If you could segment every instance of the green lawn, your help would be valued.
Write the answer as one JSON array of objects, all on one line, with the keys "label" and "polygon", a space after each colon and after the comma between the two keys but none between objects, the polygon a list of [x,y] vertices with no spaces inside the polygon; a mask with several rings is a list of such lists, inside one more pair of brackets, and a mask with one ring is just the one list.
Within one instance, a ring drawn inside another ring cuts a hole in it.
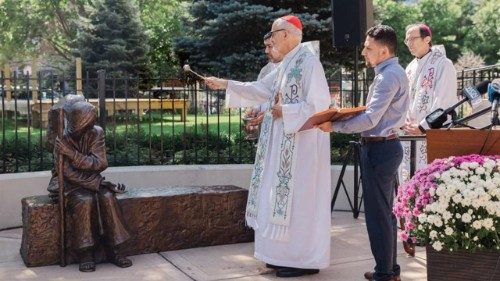
[{"label": "green lawn", "polygon": [[[240,133],[241,119],[239,115],[198,115],[187,115],[187,119],[185,122],[180,120],[180,117],[174,117],[167,115],[161,116],[158,114],[152,115],[144,114],[140,123],[137,119],[128,122],[123,119],[117,120],[109,119],[107,125],[107,129],[108,133],[123,133],[126,131],[136,131],[139,126],[143,130],[149,134],[154,135],[168,135],[184,133],[188,132],[193,133],[205,134],[208,129],[208,133],[228,135],[234,136]],[[113,124],[116,120],[116,126]]]},{"label": "green lawn", "polygon": [[[161,115],[157,113],[150,115],[146,113],[139,122],[137,116],[131,115],[127,116],[125,115],[108,118],[106,126],[107,133],[118,134],[137,131],[138,127],[143,131],[156,136],[178,134],[187,132],[205,134],[207,130],[211,133],[234,136],[240,134],[241,119],[239,114],[229,115],[230,114],[218,115],[195,115],[193,114],[187,115],[187,121],[181,121],[179,115],[173,116],[169,113]],[[14,139],[16,136],[16,131],[18,139],[26,139],[31,135],[31,142],[38,142],[40,135],[46,136],[46,128],[38,128],[28,127],[26,119],[15,120],[11,119],[4,119],[0,124],[0,131],[5,133],[5,139]]]}]

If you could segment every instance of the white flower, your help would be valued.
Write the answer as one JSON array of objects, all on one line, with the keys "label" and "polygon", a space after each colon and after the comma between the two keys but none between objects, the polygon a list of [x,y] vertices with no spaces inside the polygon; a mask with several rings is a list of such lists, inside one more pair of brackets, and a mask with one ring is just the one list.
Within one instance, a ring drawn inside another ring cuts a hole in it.
[{"label": "white flower", "polygon": [[449,235],[453,234],[453,229],[449,227],[446,227],[445,232],[445,234],[449,236]]},{"label": "white flower", "polygon": [[477,220],[472,223],[473,228],[477,229],[478,230],[482,228],[482,222],[481,220]]},{"label": "white flower", "polygon": [[483,220],[482,223],[483,227],[486,227],[484,228],[489,229],[493,227],[493,219],[489,218],[487,218]]},{"label": "white flower", "polygon": [[442,215],[443,219],[446,221],[450,220],[453,216],[452,215],[449,211],[445,211]]},{"label": "white flower", "polygon": [[433,197],[436,193],[436,189],[434,188],[430,188],[429,191],[430,196],[432,196]]},{"label": "white flower", "polygon": [[453,201],[457,203],[461,203],[462,199],[463,198],[461,194],[455,194],[452,198]]},{"label": "white flower", "polygon": [[426,221],[427,215],[422,213],[422,215],[421,213],[418,217],[418,221],[421,223],[425,223]]},{"label": "white flower", "polygon": [[441,242],[439,241],[437,241],[432,244],[433,248],[437,251],[441,251],[443,247],[441,246],[443,246]]},{"label": "white flower", "polygon": [[471,222],[472,218],[470,214],[468,213],[464,213],[462,216],[462,221],[465,223],[467,223]]},{"label": "white flower", "polygon": [[475,171],[476,173],[477,174],[482,175],[480,174],[485,174],[486,170],[484,167],[480,166],[481,167],[477,167]]},{"label": "white flower", "polygon": [[[412,183],[416,196],[414,201],[410,201],[409,209],[412,213],[411,219],[415,224],[417,238],[427,239],[435,250],[452,249],[461,245],[465,249],[487,248],[487,244],[481,245],[479,240],[483,237],[494,237],[500,222],[500,158],[494,160],[484,157],[479,162],[467,162],[466,157],[457,156],[442,160],[437,165],[448,165],[445,171],[429,174],[430,169],[421,175],[427,176],[419,187],[417,182]],[[413,211],[417,203],[427,202],[429,194],[431,203],[425,204],[421,207],[419,216]],[[423,233],[428,233],[428,237],[421,237]],[[477,155],[477,160],[482,156]],[[458,167],[455,163],[461,163]],[[463,230],[457,231],[463,226]]]}]

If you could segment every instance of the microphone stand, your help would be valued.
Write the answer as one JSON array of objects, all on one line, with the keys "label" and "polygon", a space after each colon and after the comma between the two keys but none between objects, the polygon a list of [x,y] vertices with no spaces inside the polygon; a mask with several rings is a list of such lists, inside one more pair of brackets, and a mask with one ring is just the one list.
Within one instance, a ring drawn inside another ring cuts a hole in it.
[{"label": "microphone stand", "polygon": [[[491,108],[486,108],[477,112],[466,117],[461,118],[457,120],[458,119],[456,119],[456,113],[452,114],[452,121],[449,123],[443,125],[444,128],[450,129],[456,127],[467,127],[473,129],[477,129],[475,128],[463,123],[475,118],[484,114],[491,111]],[[484,128],[487,128],[491,125],[488,126]],[[453,119],[453,115],[455,116]]]},{"label": "microphone stand", "polygon": [[500,125],[499,115],[498,110],[498,100],[494,100],[494,104],[492,112],[491,125],[492,126]]}]

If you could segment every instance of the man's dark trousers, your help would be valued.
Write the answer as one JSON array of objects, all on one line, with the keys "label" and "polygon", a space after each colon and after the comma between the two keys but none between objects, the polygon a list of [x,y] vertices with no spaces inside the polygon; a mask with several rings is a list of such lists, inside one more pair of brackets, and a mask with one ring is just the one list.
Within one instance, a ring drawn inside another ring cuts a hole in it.
[{"label": "man's dark trousers", "polygon": [[388,140],[375,142],[368,142],[361,145],[361,162],[362,182],[366,223],[372,252],[376,262],[374,279],[378,281],[383,281],[390,280],[392,276],[400,274],[400,268],[396,261],[397,235],[397,223],[396,218],[392,212],[393,200],[398,168],[402,160],[403,154],[403,150],[399,139]]}]

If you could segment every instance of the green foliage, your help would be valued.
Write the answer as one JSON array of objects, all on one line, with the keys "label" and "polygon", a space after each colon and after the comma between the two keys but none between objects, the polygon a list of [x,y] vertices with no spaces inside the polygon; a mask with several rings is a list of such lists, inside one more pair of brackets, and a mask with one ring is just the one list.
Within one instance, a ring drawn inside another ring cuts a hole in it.
[{"label": "green foliage", "polygon": [[106,70],[107,76],[116,77],[130,76],[135,77],[149,77],[151,73],[147,56],[148,50],[146,34],[142,25],[136,5],[132,2],[125,0],[99,0],[91,11],[88,19],[80,25],[77,39],[78,41],[78,52],[82,58],[84,71],[89,71],[92,77],[96,75],[97,70],[102,69]]},{"label": "green foliage", "polygon": [[487,64],[496,64],[500,63],[500,22],[499,18],[500,12],[500,6],[496,0],[481,0],[477,6],[475,12],[472,16],[472,25],[474,28],[474,32],[468,32],[465,37],[464,40],[465,47],[476,54],[480,54],[485,60]]},{"label": "green foliage", "polygon": [[163,77],[176,77],[180,68],[178,60],[173,51],[173,42],[175,38],[185,33],[186,29],[182,22],[188,15],[185,1],[175,0],[136,0],[140,11],[140,16],[148,37],[149,49],[148,55],[150,59],[155,75]]},{"label": "green foliage", "polygon": [[[150,131],[144,126],[138,128],[132,124],[125,130],[116,130],[108,127],[106,134],[106,140],[107,154],[109,166],[156,165],[203,164],[253,164],[256,150],[255,142],[246,140],[245,134],[236,129],[230,134],[226,127],[219,130],[202,126],[197,130],[191,127],[183,131],[167,131],[162,132],[155,130]],[[5,147],[3,143],[4,139],[0,137],[0,174],[4,168],[7,173],[49,170],[53,167],[52,153],[45,148],[45,138],[40,143],[40,138],[32,136],[30,141],[27,137],[26,133],[16,135],[11,133],[5,136]],[[349,147],[349,141],[356,139],[353,135],[331,134],[331,149],[332,163],[337,164],[342,163]]]},{"label": "green foliage", "polygon": [[5,168],[5,173],[24,172],[46,170],[50,170],[52,167],[52,153],[38,143],[29,142],[26,137],[14,138],[5,139],[5,145],[0,142],[0,152],[2,156],[0,159],[0,173],[3,173]]},{"label": "green foliage", "polygon": [[445,45],[447,57],[454,61],[458,59],[464,46],[464,41],[465,37],[468,32],[475,32],[470,18],[473,17],[473,3],[469,0],[423,0],[418,3],[421,14],[421,20],[429,25],[433,32],[433,44],[441,44]]},{"label": "green foliage", "polygon": [[0,64],[12,61],[23,61],[27,58],[42,55],[55,54],[68,61],[72,60],[71,49],[75,47],[76,29],[76,22],[79,16],[85,16],[85,11],[84,6],[89,4],[91,0],[55,0],[49,1],[27,0],[6,0],[0,2],[0,25],[2,29],[0,33]]},{"label": "green foliage", "polygon": [[398,36],[400,62],[404,65],[410,62],[412,57],[403,43],[406,26],[413,23],[423,22],[429,25],[433,32],[433,45],[441,44],[445,46],[447,55],[452,61],[456,61],[461,54],[471,51],[485,58],[486,64],[495,64],[499,61],[500,31],[500,22],[498,18],[500,8],[496,0],[420,0],[414,5],[410,5],[402,1],[386,0],[374,0],[376,22],[386,24],[395,28]]},{"label": "green foliage", "polygon": [[418,22],[420,17],[418,7],[404,4],[398,1],[378,0],[374,0],[375,23],[387,25],[393,27],[397,34],[398,44],[398,49],[397,54],[402,65],[409,63],[413,58],[408,49],[404,43],[406,26]]},{"label": "green foliage", "polygon": [[194,1],[190,8],[192,20],[188,24],[191,32],[177,39],[175,47],[182,64],[189,63],[194,69],[198,69],[202,72],[220,76],[228,76],[232,78],[246,80],[255,79],[261,67],[265,64],[267,60],[263,51],[263,35],[270,30],[273,20],[281,16],[292,13],[301,18],[304,28],[304,36],[303,41],[320,40],[320,45],[322,62],[327,67],[332,67],[344,62],[353,61],[349,56],[338,54],[349,54],[348,50],[335,50],[332,46],[331,17],[330,1],[267,1],[261,0],[247,1],[228,0],[224,1]]},{"label": "green foliage", "polygon": [[[210,0],[198,1],[176,0],[142,0],[124,1],[84,0],[1,0],[0,5],[0,64],[14,61],[21,66],[28,63],[31,58],[38,57],[46,65],[65,70],[72,69],[75,51],[85,53],[95,65],[89,66],[92,71],[98,66],[130,74],[151,73],[165,77],[176,76],[182,64],[189,62],[196,71],[239,79],[254,79],[259,70],[266,62],[262,44],[262,35],[269,30],[273,19],[288,13],[294,13],[302,19],[304,26],[304,41],[320,40],[322,62],[328,75],[338,70],[338,66],[352,68],[354,51],[350,49],[337,49],[332,47],[331,14],[331,1],[251,0]],[[434,31],[434,44],[444,44],[449,57],[455,61],[461,54],[472,52],[484,58],[487,65],[499,62],[500,30],[498,16],[500,7],[495,0],[421,0],[409,5],[406,1],[386,0],[374,0],[376,22],[393,26],[397,30],[400,46],[398,54],[404,66],[412,58],[403,43],[404,29],[408,24],[422,21],[428,23]],[[92,48],[77,49],[84,43],[94,44]],[[116,8],[109,10],[102,5],[116,3]],[[102,33],[118,35],[114,37],[106,37]],[[99,56],[109,56],[109,59],[100,59]],[[99,44],[109,46],[105,50]],[[95,33],[89,32],[93,26]]]}]

